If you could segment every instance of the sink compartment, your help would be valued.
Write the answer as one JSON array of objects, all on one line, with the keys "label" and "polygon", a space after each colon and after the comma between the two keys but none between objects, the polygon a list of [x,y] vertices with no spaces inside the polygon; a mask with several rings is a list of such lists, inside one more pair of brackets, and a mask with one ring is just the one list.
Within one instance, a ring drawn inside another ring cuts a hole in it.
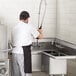
[{"label": "sink compartment", "polygon": [[44,52],[54,56],[67,56],[65,54],[57,51],[44,51]]},{"label": "sink compartment", "polygon": [[62,53],[51,53],[51,55],[56,56],[66,56]]}]

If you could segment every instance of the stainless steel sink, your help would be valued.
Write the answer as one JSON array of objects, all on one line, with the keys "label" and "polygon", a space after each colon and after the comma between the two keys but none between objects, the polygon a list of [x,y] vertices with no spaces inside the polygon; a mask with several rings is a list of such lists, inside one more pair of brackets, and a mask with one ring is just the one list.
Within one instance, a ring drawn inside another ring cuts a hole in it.
[{"label": "stainless steel sink", "polygon": [[57,50],[58,51],[54,50],[50,51],[52,50],[48,51],[41,52],[44,54],[47,56],[48,56],[54,59],[76,59],[76,55],[68,55],[65,53],[63,53]]},{"label": "stainless steel sink", "polygon": [[32,51],[40,51],[46,55],[51,57],[55,59],[76,59],[76,50],[73,49],[65,46],[57,45],[51,45],[51,43],[49,42],[40,42],[38,47],[36,43],[33,43],[32,47]]}]

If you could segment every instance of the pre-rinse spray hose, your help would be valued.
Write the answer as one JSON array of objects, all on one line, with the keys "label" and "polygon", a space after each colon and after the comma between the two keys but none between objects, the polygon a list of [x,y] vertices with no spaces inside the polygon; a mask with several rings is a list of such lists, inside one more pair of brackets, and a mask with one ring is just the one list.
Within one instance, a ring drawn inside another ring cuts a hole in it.
[{"label": "pre-rinse spray hose", "polygon": [[[46,4],[47,6],[46,0],[42,0],[41,1],[39,7],[38,20],[38,29],[42,29],[43,22],[45,17],[46,9]],[[45,2],[45,7],[43,15],[41,22],[41,25],[40,22],[40,18],[41,12],[41,8],[43,1]],[[37,40],[37,46],[39,46],[38,43],[38,37]]]},{"label": "pre-rinse spray hose", "polygon": [[[46,0],[42,0],[41,1],[39,7],[38,19],[38,28],[42,28],[43,23],[46,11],[46,3],[47,5]],[[43,15],[41,22],[41,25],[40,22],[40,18],[41,12],[41,8],[43,1],[45,2],[45,7]]]}]

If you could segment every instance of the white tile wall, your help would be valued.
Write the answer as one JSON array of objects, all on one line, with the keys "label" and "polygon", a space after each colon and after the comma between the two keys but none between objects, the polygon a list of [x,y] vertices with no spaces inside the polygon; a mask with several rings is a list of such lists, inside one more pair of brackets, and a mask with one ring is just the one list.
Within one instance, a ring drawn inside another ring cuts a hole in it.
[{"label": "white tile wall", "polygon": [[[76,30],[76,0],[51,0],[46,0],[47,2],[45,19],[44,20],[43,27],[43,31],[44,37],[55,37],[56,32],[57,33],[57,37],[63,40],[70,41],[68,42],[76,43],[76,34],[75,36]],[[38,19],[39,5],[41,0],[0,0],[0,22],[1,22],[6,25],[8,26],[8,31],[9,37],[7,38],[11,39],[10,37],[11,33],[11,29],[13,26],[17,24],[18,20],[19,13],[23,10],[27,10],[29,12],[31,16],[30,21],[33,25],[37,27],[38,25]],[[57,8],[57,31],[55,31],[56,29],[56,8]],[[42,6],[41,17],[43,14],[44,4],[43,2]],[[56,6],[56,1],[57,1],[58,5],[57,3],[57,7]]]},{"label": "white tile wall", "polygon": [[[18,19],[19,13],[23,10],[28,10],[26,11],[30,12],[31,17],[30,20],[30,21],[33,25],[38,26],[38,16],[39,8],[39,4],[41,0],[0,0],[0,21],[4,24],[8,26],[8,30],[9,38],[10,39],[11,32],[10,34],[11,29],[15,24],[16,26],[17,21],[18,23]],[[46,0],[47,2],[47,8],[45,17],[43,25],[43,29],[44,37],[54,37],[55,36],[55,32],[56,18],[56,0]],[[42,5],[42,9],[45,9],[44,8],[44,2]],[[41,11],[43,14],[43,10]],[[42,13],[41,15],[43,15]]]},{"label": "white tile wall", "polygon": [[57,10],[58,14],[57,18],[58,16],[57,21],[58,21],[57,23],[58,29],[58,33],[57,31],[58,35],[58,39],[59,38],[63,40],[68,41],[72,43],[76,44],[76,0],[58,0],[58,12]]}]

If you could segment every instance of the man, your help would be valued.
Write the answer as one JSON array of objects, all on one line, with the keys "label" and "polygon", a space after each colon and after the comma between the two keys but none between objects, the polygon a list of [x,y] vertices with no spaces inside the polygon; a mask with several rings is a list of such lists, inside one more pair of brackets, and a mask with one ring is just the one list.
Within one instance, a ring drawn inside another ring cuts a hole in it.
[{"label": "man", "polygon": [[19,17],[20,21],[13,29],[12,32],[13,48],[14,47],[12,52],[13,66],[12,70],[13,72],[13,76],[32,76],[32,72],[31,59],[31,46],[33,38],[36,38],[41,39],[42,37],[42,29],[38,29],[38,30],[34,28],[31,24],[27,23],[29,22],[29,18],[30,16],[28,12],[26,11],[22,11],[20,14],[20,19]]}]

